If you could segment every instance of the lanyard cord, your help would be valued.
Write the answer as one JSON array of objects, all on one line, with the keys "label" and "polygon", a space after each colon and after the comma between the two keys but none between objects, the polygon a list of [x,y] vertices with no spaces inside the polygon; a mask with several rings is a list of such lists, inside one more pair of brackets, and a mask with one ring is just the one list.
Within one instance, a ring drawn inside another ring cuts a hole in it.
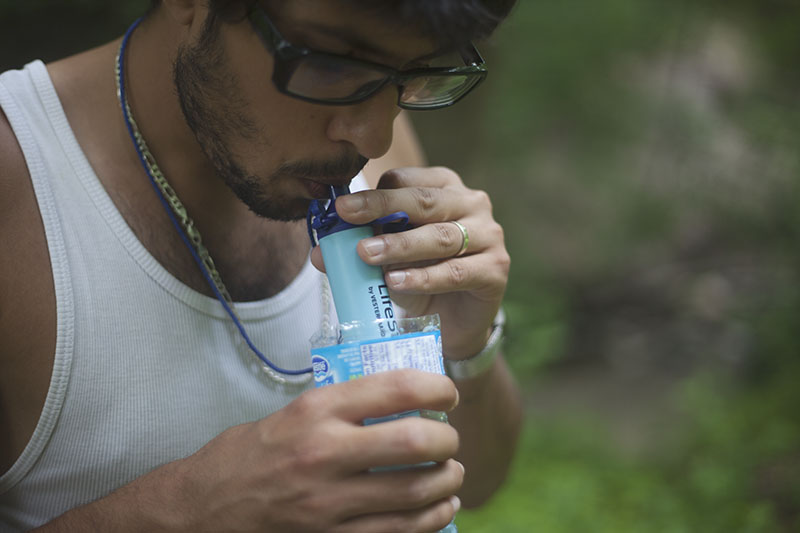
[{"label": "lanyard cord", "polygon": [[[130,109],[126,96],[124,60],[129,38],[142,19],[137,19],[127,31],[122,41],[116,63],[116,76],[118,96],[122,109],[124,121],[139,158],[152,185],[156,192],[172,223],[200,269],[203,276],[211,288],[215,296],[232,320],[250,349],[265,365],[264,370],[273,379],[282,383],[287,383],[286,378],[278,374],[296,376],[307,374],[304,378],[310,378],[312,367],[296,370],[284,369],[274,364],[254,345],[234,310],[229,296],[225,298],[223,294],[227,295],[227,291],[219,278],[219,274],[214,276],[209,272],[208,263],[213,264],[207,252],[208,262],[203,261],[195,248],[203,247],[197,229],[192,232],[196,234],[194,241],[190,239],[176,217],[174,203],[185,211],[177,196],[173,194],[173,203],[168,202],[153,173],[161,174],[130,113]],[[193,226],[192,219],[188,219],[189,226]],[[148,161],[145,152],[150,156]],[[214,282],[215,276],[219,283]]]}]

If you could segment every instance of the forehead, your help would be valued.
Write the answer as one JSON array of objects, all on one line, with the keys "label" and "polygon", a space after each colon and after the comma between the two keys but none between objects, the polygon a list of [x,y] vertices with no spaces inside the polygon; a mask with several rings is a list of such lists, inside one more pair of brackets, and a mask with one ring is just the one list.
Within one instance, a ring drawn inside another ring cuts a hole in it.
[{"label": "forehead", "polygon": [[365,9],[362,4],[345,0],[293,0],[289,1],[273,1],[266,5],[267,11],[281,31],[288,38],[294,35],[308,35],[309,32],[321,34],[344,41],[357,50],[383,56],[388,61],[401,63],[411,58],[421,57],[437,52],[438,46],[435,40],[423,34],[417,25],[395,23],[385,12],[378,9]]}]

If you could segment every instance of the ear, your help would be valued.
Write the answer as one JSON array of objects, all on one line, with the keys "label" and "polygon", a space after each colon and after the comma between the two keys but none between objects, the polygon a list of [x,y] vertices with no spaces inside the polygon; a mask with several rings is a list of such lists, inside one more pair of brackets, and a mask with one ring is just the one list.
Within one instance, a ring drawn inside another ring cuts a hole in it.
[{"label": "ear", "polygon": [[190,26],[197,15],[197,10],[200,6],[201,2],[198,0],[162,0],[162,8],[165,10],[169,17],[182,26]]}]

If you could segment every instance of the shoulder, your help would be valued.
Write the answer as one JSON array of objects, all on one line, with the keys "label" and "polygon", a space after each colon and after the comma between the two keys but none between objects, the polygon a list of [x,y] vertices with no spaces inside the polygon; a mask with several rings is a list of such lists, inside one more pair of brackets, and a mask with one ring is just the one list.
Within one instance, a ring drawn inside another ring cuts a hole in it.
[{"label": "shoulder", "polygon": [[5,436],[4,446],[0,446],[0,472],[4,472],[21,452],[33,432],[46,395],[55,347],[55,298],[47,244],[35,194],[22,150],[5,114],[0,109],[0,296],[0,399],[0,404],[10,407],[0,419],[0,433]]},{"label": "shoulder", "polygon": [[[15,233],[15,220],[20,211],[26,209],[30,194],[33,193],[29,174],[21,148],[4,112],[0,108],[0,243],[8,244],[10,239],[19,237]],[[2,263],[2,258],[7,254],[3,253],[0,257],[0,266]]]},{"label": "shoulder", "polygon": [[[33,230],[29,224],[33,215],[38,216],[36,200],[27,165],[20,145],[4,112],[0,108],[0,241],[2,249],[0,256],[0,269],[5,266],[10,252],[9,247],[14,248],[20,240],[30,238]],[[5,276],[0,275],[0,284]]]}]

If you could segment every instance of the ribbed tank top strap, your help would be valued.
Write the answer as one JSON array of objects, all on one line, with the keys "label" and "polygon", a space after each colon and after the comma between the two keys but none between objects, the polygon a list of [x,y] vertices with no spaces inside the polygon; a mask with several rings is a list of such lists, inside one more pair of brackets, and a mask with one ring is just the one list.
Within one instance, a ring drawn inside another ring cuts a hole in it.
[{"label": "ribbed tank top strap", "polygon": [[74,335],[74,306],[70,272],[60,218],[48,176],[70,171],[70,163],[50,119],[61,107],[43,63],[36,61],[20,71],[10,71],[0,76],[0,104],[19,142],[28,168],[44,227],[50,259],[55,291],[57,326],[56,345],[53,370],[45,404],[32,438],[17,461],[0,479],[0,495],[9,490],[27,474],[40,456],[53,431],[62,408],[72,366]]}]

